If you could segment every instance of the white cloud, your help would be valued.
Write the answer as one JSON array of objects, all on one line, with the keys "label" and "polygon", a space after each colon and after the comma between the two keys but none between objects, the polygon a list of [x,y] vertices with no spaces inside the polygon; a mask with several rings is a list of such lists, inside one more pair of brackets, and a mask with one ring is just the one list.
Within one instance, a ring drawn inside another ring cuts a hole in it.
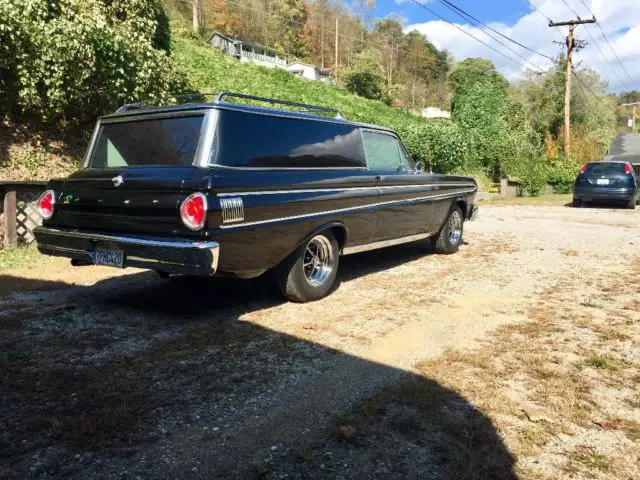
[{"label": "white cloud", "polygon": [[[576,27],[576,37],[587,41],[588,45],[576,55],[576,61],[596,70],[609,82],[611,92],[632,88],[640,89],[640,0],[594,0],[592,4],[587,1],[614,49],[630,75],[631,79],[619,65],[597,26]],[[417,30],[424,34],[439,48],[445,48],[451,52],[457,61],[470,57],[481,57],[491,59],[500,71],[510,80],[522,79],[525,68],[511,61],[473,39],[455,27],[440,19],[406,26],[405,31]],[[491,22],[491,27],[533,49],[551,57],[557,56],[562,46],[552,43],[563,41],[567,31],[567,27],[549,28],[547,18],[532,10],[512,25]],[[556,0],[532,0],[533,5],[556,22],[570,19],[575,16],[563,3]],[[482,30],[467,24],[455,24],[460,28],[521,63],[526,62],[485,34]],[[526,50],[490,32],[495,37],[517,52],[529,62],[529,68],[536,66],[542,69],[548,68],[550,61]],[[589,18],[590,14],[579,0],[567,0],[583,18]],[[587,33],[590,33],[617,74],[613,73],[611,68],[603,58]],[[450,19],[453,15],[444,14]]]}]

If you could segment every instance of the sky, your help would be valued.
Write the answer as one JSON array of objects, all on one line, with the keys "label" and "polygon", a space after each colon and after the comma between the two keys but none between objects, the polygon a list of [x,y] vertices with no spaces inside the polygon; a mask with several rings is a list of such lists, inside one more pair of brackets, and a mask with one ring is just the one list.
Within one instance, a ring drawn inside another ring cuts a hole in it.
[{"label": "sky", "polygon": [[[555,58],[562,47],[554,42],[563,42],[567,32],[567,27],[550,28],[548,17],[557,22],[575,19],[576,13],[582,18],[591,18],[591,11],[596,17],[599,24],[625,69],[620,64],[596,25],[579,26],[575,28],[576,38],[588,41],[588,45],[577,53],[574,60],[576,66],[595,69],[609,84],[609,92],[616,92],[634,89],[640,90],[640,0],[529,0],[542,14],[533,9],[526,0],[448,0],[454,4],[503,34],[536,51]],[[452,25],[438,18],[411,0],[379,0],[376,4],[376,17],[394,17],[403,23],[406,32],[417,30],[424,34],[438,48],[448,50],[457,62],[470,57],[481,57],[491,59],[500,71],[512,82],[523,78],[526,68],[544,70],[550,66],[550,60],[526,50],[490,32],[495,37],[518,53],[524,60],[451,11],[439,0],[418,0],[457,26]],[[460,29],[464,30],[520,63],[508,59],[465,34]]]}]

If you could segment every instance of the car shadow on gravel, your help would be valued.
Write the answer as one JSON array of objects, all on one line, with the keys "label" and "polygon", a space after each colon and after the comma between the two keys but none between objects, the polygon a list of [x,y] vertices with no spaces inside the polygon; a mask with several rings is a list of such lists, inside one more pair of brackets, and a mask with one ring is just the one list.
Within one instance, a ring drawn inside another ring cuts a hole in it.
[{"label": "car shadow on gravel", "polygon": [[[516,479],[513,460],[491,420],[456,392],[428,378],[357,357],[304,339],[242,321],[243,314],[281,301],[266,279],[201,282],[162,282],[146,272],[105,280],[91,287],[73,287],[57,282],[20,284],[21,289],[42,292],[41,300],[29,298],[6,304],[0,315],[0,479],[71,478],[113,479],[118,478],[373,478]],[[378,264],[384,268],[419,254],[420,246],[403,247]],[[371,261],[348,263],[345,271],[355,275],[371,271]],[[65,295],[51,305],[50,289]]]}]

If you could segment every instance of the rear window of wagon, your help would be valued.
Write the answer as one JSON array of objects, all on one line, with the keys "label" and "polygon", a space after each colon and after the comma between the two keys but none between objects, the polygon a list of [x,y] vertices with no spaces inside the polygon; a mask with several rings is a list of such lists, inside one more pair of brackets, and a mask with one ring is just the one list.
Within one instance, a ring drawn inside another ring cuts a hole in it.
[{"label": "rear window of wagon", "polygon": [[88,167],[93,168],[120,168],[130,166],[188,166],[193,164],[200,139],[204,116],[199,114],[191,116],[158,118],[112,123],[106,123],[100,126],[96,142],[90,157]]},{"label": "rear window of wagon", "polygon": [[359,127],[319,120],[306,120],[225,110],[220,110],[212,153],[213,164],[236,167],[291,168],[330,167],[366,167],[364,152]]}]

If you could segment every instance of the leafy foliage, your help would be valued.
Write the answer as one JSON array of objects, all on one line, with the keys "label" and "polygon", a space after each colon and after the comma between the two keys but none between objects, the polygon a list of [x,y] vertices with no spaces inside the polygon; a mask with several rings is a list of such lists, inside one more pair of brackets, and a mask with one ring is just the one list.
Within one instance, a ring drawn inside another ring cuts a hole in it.
[{"label": "leafy foliage", "polygon": [[352,67],[344,74],[343,80],[347,89],[351,92],[365,98],[384,101],[388,104],[390,100],[385,93],[385,82],[384,75],[380,67],[377,52],[369,50],[363,52],[357,56]]},{"label": "leafy foliage", "polygon": [[415,159],[430,165],[434,171],[444,173],[459,171],[465,163],[468,153],[466,138],[460,127],[456,124],[447,120],[436,120],[426,124],[416,124],[400,127],[399,131],[405,140],[406,147],[411,150]]},{"label": "leafy foliage", "polygon": [[59,119],[64,124],[69,121],[84,122],[124,101],[145,98],[157,98],[166,96],[173,90],[182,89],[182,83],[167,56],[169,42],[167,25],[155,0],[115,0],[108,2],[97,0],[0,0],[0,79],[1,97],[5,99],[2,109],[13,115],[21,114],[48,123]]}]

